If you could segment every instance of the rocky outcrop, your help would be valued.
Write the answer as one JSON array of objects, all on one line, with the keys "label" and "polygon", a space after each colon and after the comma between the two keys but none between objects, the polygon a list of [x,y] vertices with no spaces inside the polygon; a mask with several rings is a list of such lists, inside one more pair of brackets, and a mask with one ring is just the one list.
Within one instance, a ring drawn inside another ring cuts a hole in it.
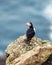
[{"label": "rocky outcrop", "polygon": [[26,38],[25,34],[24,36],[22,36],[15,40],[15,41],[8,45],[7,49],[5,50],[7,58],[6,61],[6,65],[42,65],[42,63],[44,63],[49,57],[52,53],[52,42],[51,42],[47,40],[42,40],[39,38],[35,38],[32,40],[30,41],[32,42],[28,42],[25,40]]}]

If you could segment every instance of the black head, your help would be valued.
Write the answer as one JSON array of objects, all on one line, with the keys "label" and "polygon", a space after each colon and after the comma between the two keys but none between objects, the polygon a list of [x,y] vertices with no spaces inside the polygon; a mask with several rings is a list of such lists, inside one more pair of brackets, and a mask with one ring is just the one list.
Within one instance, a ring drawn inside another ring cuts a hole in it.
[{"label": "black head", "polygon": [[31,24],[30,28],[33,28],[33,26],[32,22],[29,23]]},{"label": "black head", "polygon": [[27,26],[31,28],[33,28],[33,26],[32,22],[27,22],[26,25]]}]

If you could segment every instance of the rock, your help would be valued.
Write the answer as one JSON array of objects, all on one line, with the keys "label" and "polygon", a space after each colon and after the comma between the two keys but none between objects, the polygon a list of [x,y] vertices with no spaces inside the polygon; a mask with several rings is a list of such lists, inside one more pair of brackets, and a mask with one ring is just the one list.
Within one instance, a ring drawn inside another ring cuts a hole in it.
[{"label": "rock", "polygon": [[43,63],[41,64],[44,65],[52,65],[52,53],[47,60]]},{"label": "rock", "polygon": [[[42,65],[46,60],[47,62],[47,60],[52,53],[52,42],[51,42],[47,40],[42,40],[39,38],[34,38],[34,40],[30,40],[32,41],[30,43],[26,41],[25,42],[26,36],[24,36],[26,35],[22,36],[15,40],[15,41],[8,45],[7,49],[5,51],[7,55],[6,54],[7,58],[6,61],[6,65]],[[28,43],[29,43],[29,44],[28,45]]]}]

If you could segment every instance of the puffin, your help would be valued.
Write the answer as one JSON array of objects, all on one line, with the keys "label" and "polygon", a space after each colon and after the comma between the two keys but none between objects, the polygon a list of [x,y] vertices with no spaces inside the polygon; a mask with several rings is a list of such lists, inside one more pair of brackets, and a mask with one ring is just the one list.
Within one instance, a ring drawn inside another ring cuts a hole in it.
[{"label": "puffin", "polygon": [[32,22],[27,22],[26,25],[27,26],[29,27],[26,32],[26,39],[27,41],[31,41],[33,38],[35,34],[35,28],[33,26]]}]

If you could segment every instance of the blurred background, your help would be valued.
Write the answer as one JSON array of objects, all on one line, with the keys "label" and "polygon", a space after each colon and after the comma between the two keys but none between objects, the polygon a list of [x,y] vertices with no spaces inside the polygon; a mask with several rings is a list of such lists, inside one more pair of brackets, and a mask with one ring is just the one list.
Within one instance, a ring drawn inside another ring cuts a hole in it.
[{"label": "blurred background", "polygon": [[9,44],[19,37],[20,36],[25,34],[26,32],[27,27],[25,25],[26,22],[30,22],[31,21],[36,29],[36,35],[35,36],[40,38],[44,40],[45,39],[51,41],[52,41],[52,0],[0,0],[0,55],[4,55],[6,53],[4,52],[8,44]]}]

